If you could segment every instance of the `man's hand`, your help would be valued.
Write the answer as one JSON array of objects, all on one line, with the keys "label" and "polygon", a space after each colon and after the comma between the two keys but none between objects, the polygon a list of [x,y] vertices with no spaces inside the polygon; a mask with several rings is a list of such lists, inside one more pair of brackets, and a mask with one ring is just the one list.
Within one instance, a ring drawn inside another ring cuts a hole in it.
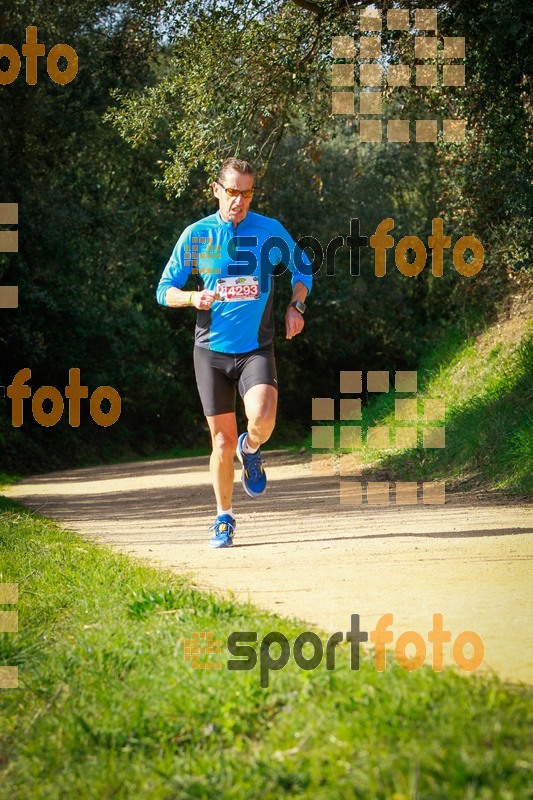
[{"label": "man's hand", "polygon": [[290,339],[301,332],[304,326],[304,320],[303,315],[294,308],[290,306],[287,310],[285,318],[286,326],[286,338]]},{"label": "man's hand", "polygon": [[218,298],[217,293],[205,289],[201,291],[196,291],[192,294],[191,299],[192,304],[199,310],[209,310],[213,304]]}]

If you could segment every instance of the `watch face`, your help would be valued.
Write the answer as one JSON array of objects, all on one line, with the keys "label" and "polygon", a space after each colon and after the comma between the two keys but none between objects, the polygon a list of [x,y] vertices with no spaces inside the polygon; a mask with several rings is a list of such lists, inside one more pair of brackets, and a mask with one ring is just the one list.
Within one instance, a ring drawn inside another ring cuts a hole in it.
[{"label": "watch face", "polygon": [[294,301],[296,302],[292,303],[293,307],[302,314],[304,313],[306,307],[304,303],[300,301]]}]

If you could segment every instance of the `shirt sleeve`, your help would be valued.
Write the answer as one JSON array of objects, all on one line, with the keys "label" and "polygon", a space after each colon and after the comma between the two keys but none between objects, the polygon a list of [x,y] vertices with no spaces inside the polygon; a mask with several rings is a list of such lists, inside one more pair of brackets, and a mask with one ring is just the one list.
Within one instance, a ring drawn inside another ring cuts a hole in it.
[{"label": "shirt sleeve", "polygon": [[165,298],[166,292],[171,287],[182,288],[185,284],[192,271],[191,250],[191,228],[190,226],[183,231],[176,244],[169,260],[165,267],[156,290],[157,303],[166,306]]},{"label": "shirt sleeve", "polygon": [[289,264],[287,265],[292,274],[291,283],[293,288],[298,281],[302,283],[308,288],[308,295],[311,292],[313,280],[312,273],[312,264],[309,258],[305,252],[293,239],[286,229],[278,222],[279,227],[278,231],[278,235],[285,240],[289,247],[291,255]]}]

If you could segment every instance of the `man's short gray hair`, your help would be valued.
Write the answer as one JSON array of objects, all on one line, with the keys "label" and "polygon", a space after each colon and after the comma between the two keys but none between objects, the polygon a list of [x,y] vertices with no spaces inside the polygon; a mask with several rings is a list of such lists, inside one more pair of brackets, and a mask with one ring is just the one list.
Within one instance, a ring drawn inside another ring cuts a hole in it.
[{"label": "man's short gray hair", "polygon": [[251,175],[255,178],[255,171],[248,161],[231,157],[224,161],[219,170],[217,180],[222,182],[229,170],[234,170],[244,175]]}]

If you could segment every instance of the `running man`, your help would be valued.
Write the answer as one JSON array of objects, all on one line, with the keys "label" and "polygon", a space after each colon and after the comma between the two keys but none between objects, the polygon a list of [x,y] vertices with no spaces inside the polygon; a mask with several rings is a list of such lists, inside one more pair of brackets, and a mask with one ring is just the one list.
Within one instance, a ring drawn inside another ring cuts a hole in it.
[{"label": "running man", "polygon": [[[255,172],[248,162],[229,157],[224,163],[212,188],[219,205],[217,212],[190,225],[182,233],[165,268],[157,289],[157,300],[162,305],[175,308],[194,306],[197,310],[194,353],[196,382],[212,440],[210,470],[217,506],[217,516],[209,531],[213,531],[210,545],[217,548],[232,546],[236,523],[232,503],[235,452],[242,464],[242,483],[246,493],[254,498],[265,493],[267,482],[260,448],[270,437],[275,425],[278,392],[273,343],[274,327],[273,320],[274,264],[282,264],[292,272],[292,297],[285,316],[286,336],[289,340],[301,332],[304,326],[305,299],[311,288],[312,280],[309,260],[282,225],[274,219],[249,211],[254,193]],[[235,410],[236,386],[243,400],[247,419],[247,430],[238,436]],[[182,288],[191,274],[197,276],[198,289],[185,292]]]}]

